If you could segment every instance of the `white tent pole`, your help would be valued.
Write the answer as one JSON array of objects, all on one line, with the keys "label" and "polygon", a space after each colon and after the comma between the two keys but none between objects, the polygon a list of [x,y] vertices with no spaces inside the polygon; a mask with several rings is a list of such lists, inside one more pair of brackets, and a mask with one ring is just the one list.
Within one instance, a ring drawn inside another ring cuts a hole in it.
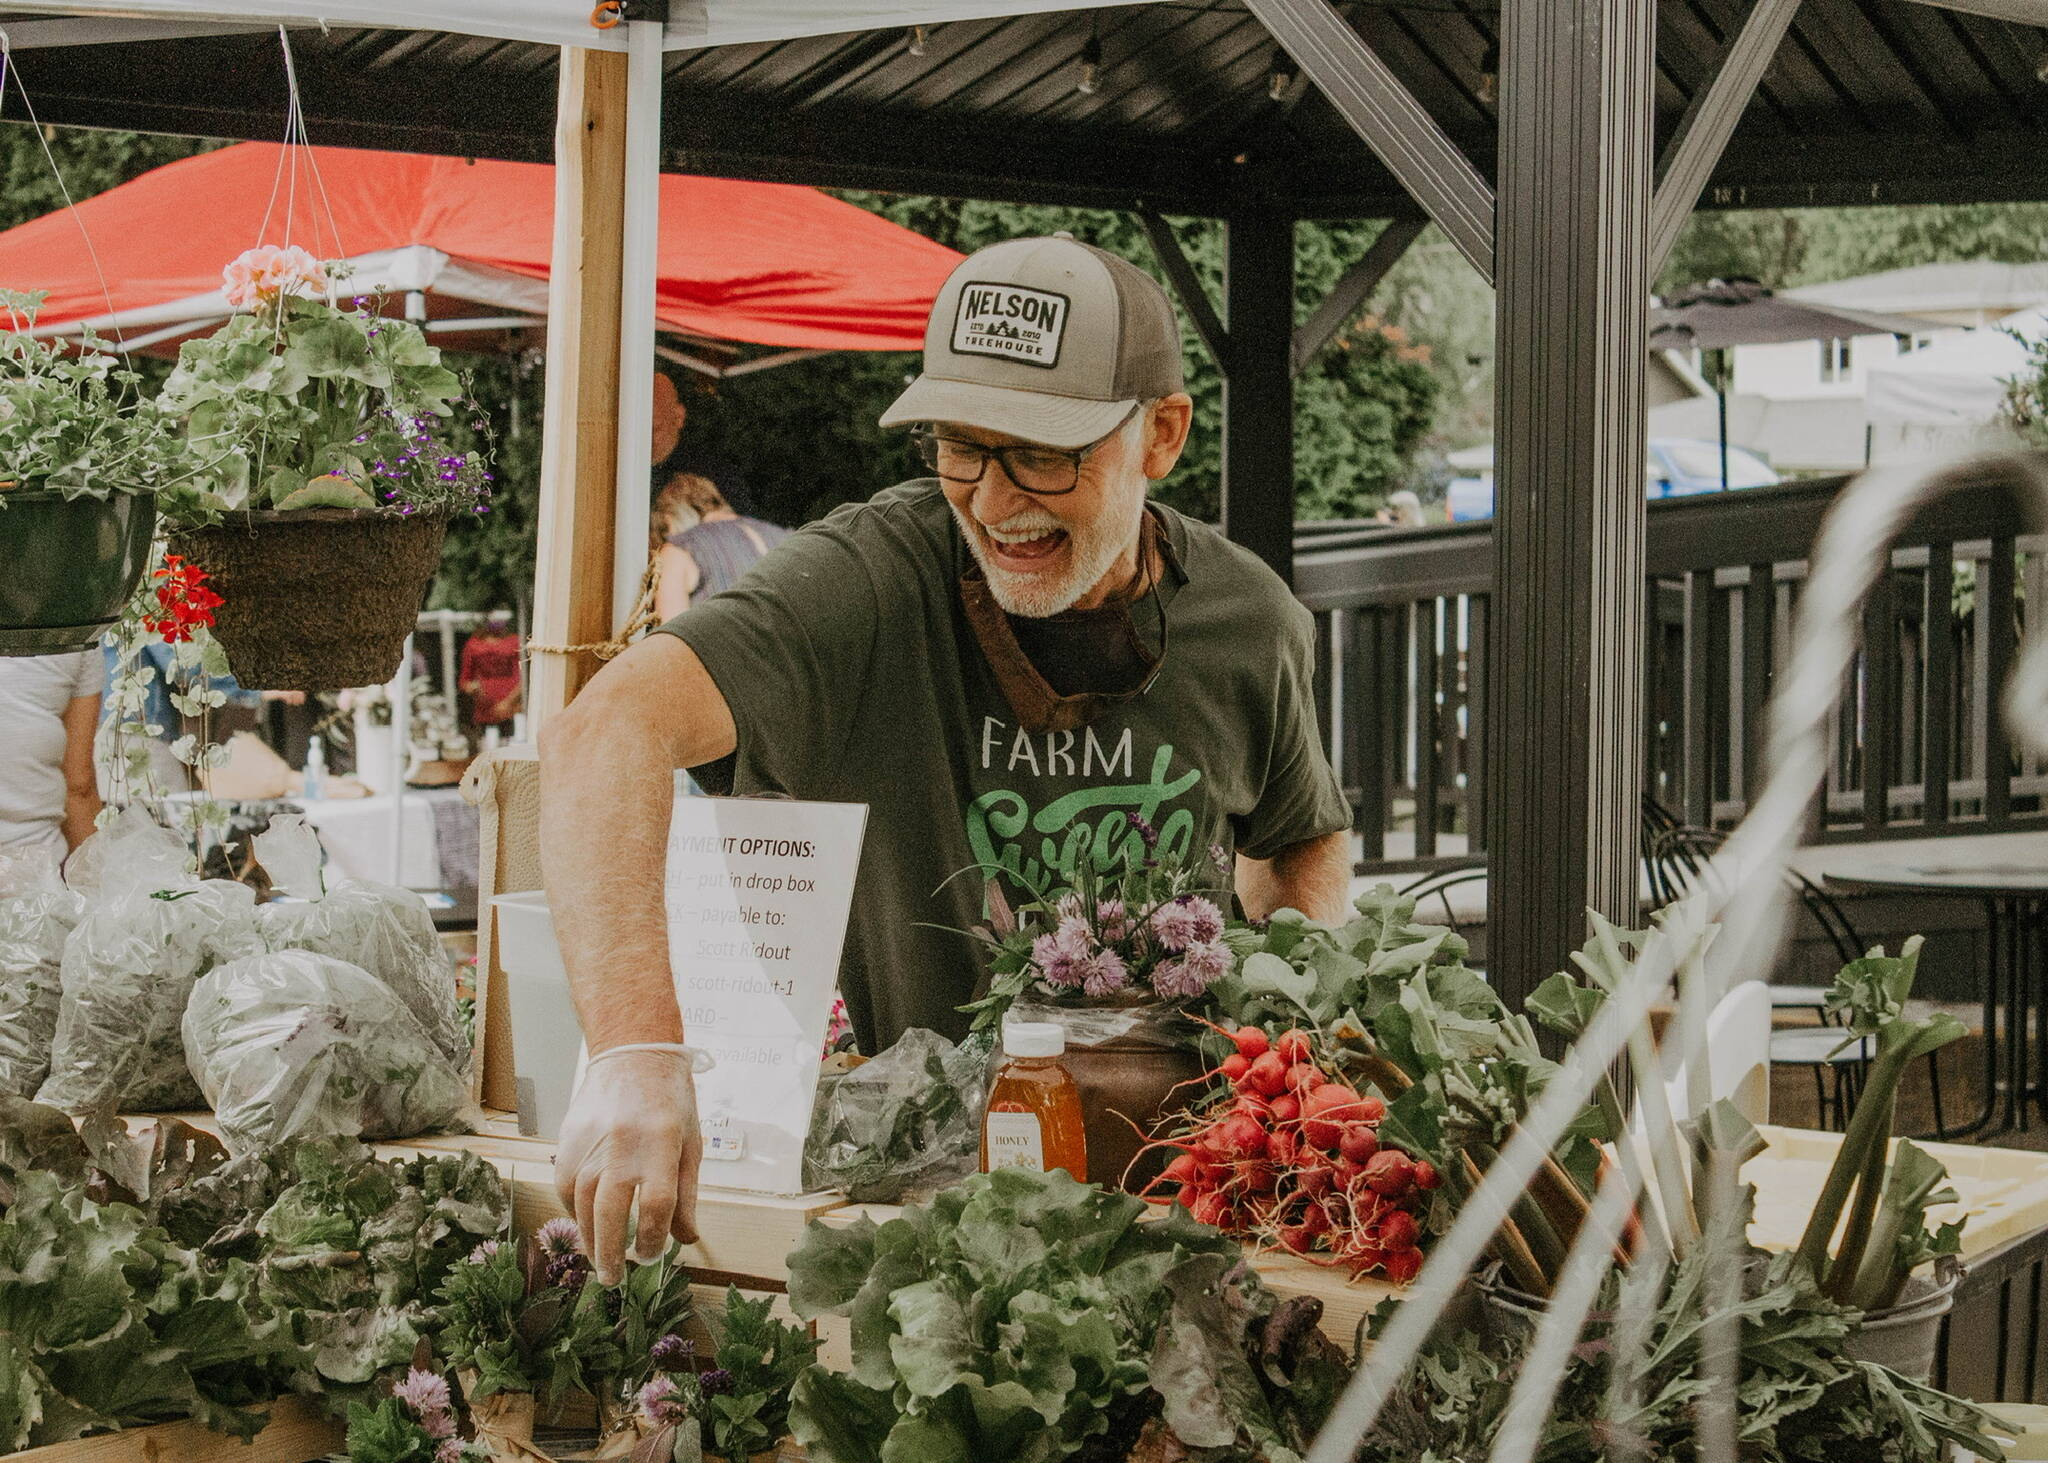
[{"label": "white tent pole", "polygon": [[660,215],[661,129],[664,27],[657,21],[628,22],[624,214],[622,250],[617,470],[618,486],[614,503],[613,624],[622,629],[634,613],[647,560],[651,492],[652,380],[655,367],[655,304]]},{"label": "white tent pole", "polygon": [[406,838],[405,811],[406,772],[409,768],[412,674],[415,638],[409,634],[405,641],[402,661],[393,685],[392,706],[392,758],[391,762],[392,816],[390,835],[390,872],[388,881],[393,887],[406,888],[404,857]]}]

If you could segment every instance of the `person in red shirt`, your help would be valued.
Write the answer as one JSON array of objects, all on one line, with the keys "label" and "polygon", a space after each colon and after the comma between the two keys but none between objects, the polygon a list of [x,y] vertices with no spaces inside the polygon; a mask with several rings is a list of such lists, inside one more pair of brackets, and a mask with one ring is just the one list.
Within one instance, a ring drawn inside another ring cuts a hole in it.
[{"label": "person in red shirt", "polygon": [[458,678],[459,689],[471,698],[474,722],[480,727],[507,725],[521,707],[520,640],[512,628],[510,612],[499,610],[488,615],[485,627],[467,640],[461,655]]}]

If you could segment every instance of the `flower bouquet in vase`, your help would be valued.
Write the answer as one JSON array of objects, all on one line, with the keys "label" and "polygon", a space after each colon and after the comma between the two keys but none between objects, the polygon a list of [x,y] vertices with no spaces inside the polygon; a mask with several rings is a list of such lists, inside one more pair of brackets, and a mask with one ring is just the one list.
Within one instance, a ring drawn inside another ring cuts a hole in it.
[{"label": "flower bouquet in vase", "polygon": [[1031,901],[1013,906],[994,879],[987,885],[988,924],[968,932],[989,951],[989,993],[969,1006],[976,1032],[993,1032],[1005,1018],[1057,1023],[1066,1031],[1065,1065],[1080,1087],[1086,1130],[1089,1181],[1139,1190],[1154,1177],[1164,1157],[1152,1155],[1132,1166],[1156,1128],[1181,1106],[1174,1089],[1201,1078],[1205,1067],[1193,1043],[1199,1029],[1182,1015],[1182,1008],[1235,968],[1235,958],[1223,939],[1230,872],[1226,853],[1218,847],[1192,862],[1162,851],[1158,834],[1144,819],[1130,819],[1135,838],[1119,842],[1119,858],[1102,864],[1085,848],[1078,851],[1069,884],[1036,890]]},{"label": "flower bouquet in vase", "polygon": [[451,517],[487,511],[491,478],[481,453],[462,444],[489,429],[417,324],[384,315],[380,298],[360,294],[336,304],[337,279],[303,248],[266,246],[245,252],[224,270],[224,299],[239,312],[210,337],[186,341],[157,401],[163,410],[184,420],[186,441],[203,463],[194,492],[170,517],[173,549],[208,571],[224,600],[215,628],[237,678],[248,688],[312,691],[381,684],[392,676],[413,626]]}]

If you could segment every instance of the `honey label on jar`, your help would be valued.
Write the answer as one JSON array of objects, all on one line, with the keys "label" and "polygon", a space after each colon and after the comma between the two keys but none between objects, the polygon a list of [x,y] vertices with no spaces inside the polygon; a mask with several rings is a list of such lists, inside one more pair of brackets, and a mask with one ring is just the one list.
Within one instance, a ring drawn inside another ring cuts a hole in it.
[{"label": "honey label on jar", "polygon": [[1020,1168],[1043,1172],[1045,1167],[1041,1126],[1038,1116],[1029,1112],[990,1111],[986,1117],[985,1133],[988,1171],[1006,1168]]}]

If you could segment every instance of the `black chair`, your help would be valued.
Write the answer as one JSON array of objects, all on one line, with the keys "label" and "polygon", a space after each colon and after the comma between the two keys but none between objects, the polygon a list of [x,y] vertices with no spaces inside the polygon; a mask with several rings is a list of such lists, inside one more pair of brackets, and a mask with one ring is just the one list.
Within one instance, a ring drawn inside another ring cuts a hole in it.
[{"label": "black chair", "polygon": [[1488,869],[1483,864],[1429,872],[1396,891],[1403,897],[1416,899],[1418,919],[1433,919],[1431,913],[1423,907],[1425,901],[1434,898],[1442,905],[1443,923],[1469,940],[1464,925],[1458,918],[1448,895],[1450,889],[1466,884],[1482,881],[1487,877]]},{"label": "black chair", "polygon": [[[1818,1019],[1816,1027],[1773,1030],[1770,1056],[1774,1064],[1808,1068],[1814,1073],[1817,1101],[1824,1123],[1832,1113],[1835,1126],[1845,1129],[1860,1091],[1873,1048],[1869,1038],[1844,1039],[1836,1014],[1826,1005],[1826,988],[1771,984],[1773,1011],[1808,1011]],[[1645,847],[1644,856],[1654,901],[1661,907],[1690,891],[1726,836],[1716,831],[1676,825],[1664,828]],[[1842,965],[1861,957],[1868,949],[1840,904],[1824,889],[1795,870],[1786,870],[1786,885],[1827,937]],[[1946,1136],[1939,1067],[1935,1054],[1927,1058],[1936,1140]]]}]

